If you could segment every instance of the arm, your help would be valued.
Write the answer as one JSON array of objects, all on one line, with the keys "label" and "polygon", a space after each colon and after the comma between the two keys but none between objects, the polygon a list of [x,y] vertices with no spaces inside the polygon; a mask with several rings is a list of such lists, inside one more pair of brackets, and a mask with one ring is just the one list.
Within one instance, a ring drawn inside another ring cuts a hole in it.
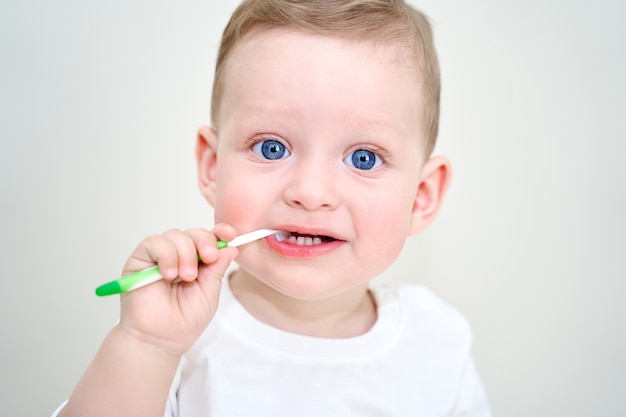
[{"label": "arm", "polygon": [[[170,386],[181,357],[199,337],[215,314],[223,274],[238,251],[232,247],[218,251],[216,247],[216,235],[205,230],[195,229],[185,232],[173,230],[159,236],[153,236],[143,241],[132,254],[123,271],[128,273],[157,264],[166,279],[121,296],[121,322],[111,330],[65,406],[57,416],[61,417],[94,417],[99,416],[134,417],[163,416]],[[218,225],[213,231],[225,240],[231,240],[235,235],[235,231],[227,225]],[[202,262],[199,267],[196,254],[200,255]]]},{"label": "arm", "polygon": [[170,385],[178,364],[179,358],[128,334],[119,324],[108,334],[96,355],[75,389],[67,404],[59,414],[59,417],[72,416],[163,416]]}]

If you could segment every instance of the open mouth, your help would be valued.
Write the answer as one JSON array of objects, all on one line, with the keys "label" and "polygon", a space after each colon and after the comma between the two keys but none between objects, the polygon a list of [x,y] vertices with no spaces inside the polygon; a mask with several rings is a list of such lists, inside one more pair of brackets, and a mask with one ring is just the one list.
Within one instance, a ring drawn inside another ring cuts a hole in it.
[{"label": "open mouth", "polygon": [[311,246],[322,245],[320,244],[331,242],[336,240],[335,238],[328,236],[321,235],[301,234],[293,232],[288,232],[284,231],[275,235],[278,241],[286,241],[292,244],[300,246]]}]

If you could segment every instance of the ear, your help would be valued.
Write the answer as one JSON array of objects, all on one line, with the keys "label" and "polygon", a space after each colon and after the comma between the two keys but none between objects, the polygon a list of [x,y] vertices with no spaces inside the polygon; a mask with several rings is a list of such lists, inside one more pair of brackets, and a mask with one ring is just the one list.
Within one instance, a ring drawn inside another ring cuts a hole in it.
[{"label": "ear", "polygon": [[196,148],[196,155],[198,174],[199,187],[202,194],[213,207],[215,206],[216,192],[217,153],[217,133],[214,128],[208,126],[204,126],[198,129]]},{"label": "ear", "polygon": [[410,235],[418,234],[434,221],[441,207],[442,202],[449,185],[451,177],[451,167],[449,161],[444,157],[443,156],[432,157],[426,161],[422,168],[420,181],[413,205],[411,222],[409,232]]}]

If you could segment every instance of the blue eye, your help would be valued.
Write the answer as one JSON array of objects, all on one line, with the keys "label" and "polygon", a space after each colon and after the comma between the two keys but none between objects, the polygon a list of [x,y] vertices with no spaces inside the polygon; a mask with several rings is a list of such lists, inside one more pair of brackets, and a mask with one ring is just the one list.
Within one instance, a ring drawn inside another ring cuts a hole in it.
[{"label": "blue eye", "polygon": [[268,140],[256,143],[252,147],[252,151],[258,156],[264,158],[268,160],[275,160],[288,157],[290,153],[283,144],[275,140]]},{"label": "blue eye", "polygon": [[379,157],[373,152],[368,150],[362,149],[358,149],[344,159],[344,162],[350,166],[360,170],[370,170],[379,167],[382,163]]}]

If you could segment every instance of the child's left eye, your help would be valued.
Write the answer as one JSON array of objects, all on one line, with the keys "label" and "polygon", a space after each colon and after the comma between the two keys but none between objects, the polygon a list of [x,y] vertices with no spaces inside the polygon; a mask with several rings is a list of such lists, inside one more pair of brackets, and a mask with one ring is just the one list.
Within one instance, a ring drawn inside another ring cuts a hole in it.
[{"label": "child's left eye", "polygon": [[258,156],[268,160],[273,160],[282,159],[290,156],[290,152],[281,142],[274,140],[265,140],[254,144],[251,149]]},{"label": "child's left eye", "polygon": [[369,170],[380,167],[382,164],[381,158],[373,152],[369,150],[363,149],[358,149],[347,156],[344,160],[346,164],[360,170]]}]

